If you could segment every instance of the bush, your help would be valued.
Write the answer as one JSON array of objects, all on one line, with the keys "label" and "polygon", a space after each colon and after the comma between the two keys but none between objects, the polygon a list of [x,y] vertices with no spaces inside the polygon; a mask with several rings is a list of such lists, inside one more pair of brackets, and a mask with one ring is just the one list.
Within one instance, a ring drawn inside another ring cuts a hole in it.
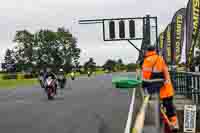
[{"label": "bush", "polygon": [[5,74],[0,74],[0,79],[4,80],[15,79],[28,79],[37,78],[38,77],[37,73],[24,73],[26,74],[20,73],[3,73]]},{"label": "bush", "polygon": [[0,71],[0,74],[6,74],[8,72],[2,71]]},{"label": "bush", "polygon": [[35,73],[27,73],[24,75],[24,79],[28,79],[37,78],[37,74]]},{"label": "bush", "polygon": [[17,74],[4,74],[2,77],[3,80],[16,79],[17,79]]},{"label": "bush", "polygon": [[33,75],[31,74],[25,74],[24,77],[24,79],[32,79],[33,77]]},{"label": "bush", "polygon": [[80,74],[87,74],[87,71],[81,71]]},{"label": "bush", "polygon": [[127,71],[130,72],[135,72],[138,67],[138,64],[132,63],[131,63],[127,65]]}]

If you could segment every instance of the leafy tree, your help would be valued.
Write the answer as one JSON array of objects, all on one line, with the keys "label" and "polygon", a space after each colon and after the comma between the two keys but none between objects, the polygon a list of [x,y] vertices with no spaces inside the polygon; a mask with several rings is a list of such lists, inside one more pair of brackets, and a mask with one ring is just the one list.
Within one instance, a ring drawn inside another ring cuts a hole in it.
[{"label": "leafy tree", "polygon": [[7,49],[5,54],[4,61],[3,65],[2,66],[4,67],[1,67],[7,71],[11,71],[15,70],[15,66],[14,53],[12,50],[8,49]]},{"label": "leafy tree", "polygon": [[117,63],[116,62],[116,61],[109,59],[108,59],[103,66],[104,70],[113,71],[115,71],[115,67]]},{"label": "leafy tree", "polygon": [[80,53],[81,51],[77,46],[77,41],[75,37],[73,37],[71,33],[67,30],[62,27],[57,29],[57,31],[54,31],[46,29],[42,29],[37,32],[33,34],[26,30],[18,31],[17,32],[14,39],[14,42],[18,44],[16,46],[14,49],[15,60],[18,70],[23,71],[21,70],[39,69],[47,67],[51,67],[55,70],[61,67],[65,69],[65,71],[70,71],[70,68],[71,70],[73,64],[76,64],[73,66],[78,66],[79,64]]},{"label": "leafy tree", "polygon": [[118,59],[117,63],[120,65],[123,65],[123,63],[122,59]]},{"label": "leafy tree", "polygon": [[89,70],[93,72],[94,71],[96,70],[96,63],[95,63],[93,58],[89,58],[89,60],[88,61],[84,63],[84,70],[87,71]]},{"label": "leafy tree", "polygon": [[13,64],[14,63],[14,59],[13,55],[14,55],[12,50],[8,49],[7,49],[5,54],[4,61],[6,64]]},{"label": "leafy tree", "polygon": [[23,66],[25,67],[26,66],[30,68],[33,64],[32,65],[33,58],[32,58],[33,53],[34,39],[34,35],[28,31],[27,30],[23,30],[21,31],[17,31],[15,37],[13,41],[19,45],[16,48],[17,52],[16,50],[16,59],[17,63],[18,63]]},{"label": "leafy tree", "polygon": [[119,71],[127,69],[126,68],[124,64],[123,63],[122,59],[118,59],[116,66],[116,69]]},{"label": "leafy tree", "polygon": [[127,65],[127,71],[136,71],[137,67],[138,69],[138,64],[132,63],[131,63]]}]

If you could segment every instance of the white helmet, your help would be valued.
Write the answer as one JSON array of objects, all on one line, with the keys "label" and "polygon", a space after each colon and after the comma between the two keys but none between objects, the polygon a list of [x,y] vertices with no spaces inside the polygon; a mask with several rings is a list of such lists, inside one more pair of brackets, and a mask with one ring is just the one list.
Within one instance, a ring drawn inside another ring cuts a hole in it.
[{"label": "white helmet", "polygon": [[47,68],[46,70],[47,72],[51,72],[51,68]]},{"label": "white helmet", "polygon": [[61,69],[59,69],[60,72],[64,72],[63,71],[62,67]]}]

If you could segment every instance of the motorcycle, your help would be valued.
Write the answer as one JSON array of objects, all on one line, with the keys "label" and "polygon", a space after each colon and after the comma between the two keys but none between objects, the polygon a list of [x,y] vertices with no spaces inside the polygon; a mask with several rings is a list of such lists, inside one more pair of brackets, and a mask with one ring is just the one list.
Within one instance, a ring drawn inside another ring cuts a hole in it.
[{"label": "motorcycle", "polygon": [[89,77],[93,74],[90,72],[86,73],[88,74],[88,78]]},{"label": "motorcycle", "polygon": [[59,75],[58,77],[59,87],[63,89],[65,87],[66,81],[66,77],[65,79],[64,75]]},{"label": "motorcycle", "polygon": [[45,88],[44,85],[44,80],[43,76],[39,76],[39,80],[41,88]]},{"label": "motorcycle", "polygon": [[54,98],[56,94],[56,88],[57,90],[56,86],[57,88],[56,83],[56,81],[50,77],[49,76],[46,80],[46,91],[48,99],[50,100],[54,99]]},{"label": "motorcycle", "polygon": [[74,80],[75,78],[75,74],[73,73],[71,73],[71,79]]},{"label": "motorcycle", "polygon": [[64,75],[59,75],[58,78],[59,92],[58,90],[59,94],[59,95],[64,96],[64,90],[66,83],[66,79]]}]

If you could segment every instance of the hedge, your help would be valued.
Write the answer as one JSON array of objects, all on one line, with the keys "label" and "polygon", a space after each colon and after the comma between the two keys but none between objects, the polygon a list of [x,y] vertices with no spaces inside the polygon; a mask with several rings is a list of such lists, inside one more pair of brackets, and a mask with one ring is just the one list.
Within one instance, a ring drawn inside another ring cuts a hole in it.
[{"label": "hedge", "polygon": [[3,76],[1,77],[3,80],[16,79],[17,79],[17,74],[3,74]]},{"label": "hedge", "polygon": [[[38,74],[36,73],[24,73],[26,74],[20,73],[1,73],[0,76],[0,80],[4,80],[17,79],[23,80],[24,79],[29,79],[38,78]],[[75,76],[79,76],[83,74],[87,74],[87,72],[86,71],[83,71],[79,72],[75,72]],[[102,74],[105,72],[103,71],[97,71],[94,73],[98,74]],[[67,76],[65,77],[70,76],[71,73],[66,73],[65,76]]]},{"label": "hedge", "polygon": [[19,73],[15,73],[9,74],[11,73],[7,73],[5,74],[1,74],[0,78],[3,80],[18,79],[30,79],[37,78],[37,74],[35,73],[29,73],[23,74]]}]

